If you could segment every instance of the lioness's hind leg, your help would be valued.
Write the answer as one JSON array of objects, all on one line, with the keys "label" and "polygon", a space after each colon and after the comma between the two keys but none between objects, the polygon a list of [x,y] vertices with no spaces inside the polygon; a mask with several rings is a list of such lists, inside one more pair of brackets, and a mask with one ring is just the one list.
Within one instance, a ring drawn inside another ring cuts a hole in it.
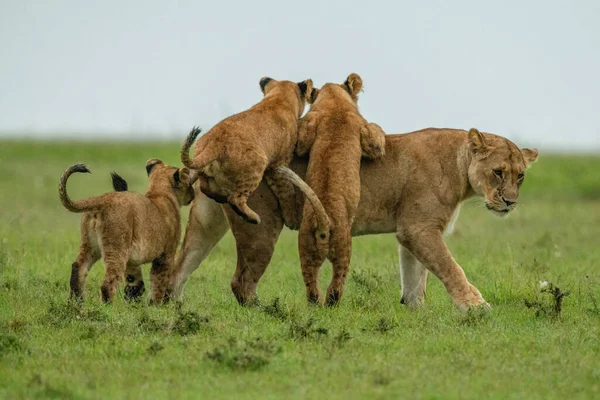
[{"label": "lioness's hind leg", "polygon": [[424,267],[410,251],[398,243],[399,262],[402,294],[401,299],[401,303],[410,306],[422,306],[425,302],[426,286],[428,274],[428,270]]},{"label": "lioness's hind leg", "polygon": [[141,266],[139,265],[128,264],[126,268],[124,295],[125,299],[129,301],[134,300],[138,300],[145,292],[145,285],[143,279],[143,275]]}]

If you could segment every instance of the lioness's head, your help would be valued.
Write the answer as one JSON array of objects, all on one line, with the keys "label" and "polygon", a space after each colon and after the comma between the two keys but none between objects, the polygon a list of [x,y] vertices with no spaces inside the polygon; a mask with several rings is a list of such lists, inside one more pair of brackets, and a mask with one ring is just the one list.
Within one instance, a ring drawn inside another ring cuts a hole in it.
[{"label": "lioness's head", "polygon": [[357,73],[352,73],[347,78],[344,83],[340,84],[331,83],[327,83],[320,89],[314,89],[311,97],[309,101],[310,104],[314,104],[318,101],[325,101],[325,99],[333,99],[345,101],[356,106],[358,101],[358,93],[362,91],[363,85],[361,77]]},{"label": "lioness's head", "polygon": [[287,96],[294,98],[298,101],[298,116],[301,116],[304,110],[306,103],[310,101],[313,90],[313,83],[311,78],[304,81],[296,83],[294,82],[284,80],[282,81],[278,81],[268,77],[262,77],[259,82],[260,87],[265,97],[274,95]]},{"label": "lioness's head", "polygon": [[149,190],[164,192],[172,192],[177,199],[180,206],[190,204],[194,198],[194,193],[193,184],[197,179],[197,172],[191,171],[186,167],[180,169],[175,167],[166,165],[159,159],[149,159],[146,164],[146,169],[149,179]]},{"label": "lioness's head", "polygon": [[519,189],[525,178],[525,169],[539,157],[537,149],[520,148],[506,138],[490,134],[482,134],[474,128],[469,131],[469,150],[472,156],[468,172],[469,183],[476,193],[484,197],[486,207],[496,215],[505,216],[516,207],[519,195]]}]

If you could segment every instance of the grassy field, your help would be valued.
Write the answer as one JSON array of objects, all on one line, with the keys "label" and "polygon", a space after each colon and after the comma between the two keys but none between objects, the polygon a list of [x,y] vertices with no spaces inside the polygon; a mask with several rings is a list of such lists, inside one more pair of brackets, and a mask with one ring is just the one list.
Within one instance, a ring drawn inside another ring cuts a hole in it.
[{"label": "grassy field", "polygon": [[[70,271],[79,243],[79,216],[66,211],[59,203],[57,191],[58,177],[69,164],[85,161],[94,174],[73,176],[68,187],[72,199],[110,191],[109,172],[116,170],[129,181],[130,190],[145,191],[145,160],[159,156],[166,162],[177,163],[178,144],[68,143],[55,144],[0,141],[0,398],[9,398],[353,398],[600,398],[600,157],[542,156],[528,173],[518,209],[506,219],[496,219],[475,200],[464,205],[455,235],[448,240],[452,253],[494,309],[489,315],[459,314],[438,280],[430,276],[426,308],[413,312],[400,304],[398,257],[393,234],[355,238],[352,270],[341,307],[334,309],[309,307],[305,301],[294,232],[285,231],[258,290],[263,307],[241,308],[228,288],[236,260],[233,238],[228,234],[189,281],[183,306],[150,307],[125,302],[121,295],[112,306],[101,305],[98,291],[104,273],[101,262],[89,273],[85,304],[78,308],[67,303]],[[554,296],[540,292],[539,281],[549,281],[566,293],[560,314],[554,310]],[[324,289],[329,280],[330,268],[326,266],[320,279]]]}]

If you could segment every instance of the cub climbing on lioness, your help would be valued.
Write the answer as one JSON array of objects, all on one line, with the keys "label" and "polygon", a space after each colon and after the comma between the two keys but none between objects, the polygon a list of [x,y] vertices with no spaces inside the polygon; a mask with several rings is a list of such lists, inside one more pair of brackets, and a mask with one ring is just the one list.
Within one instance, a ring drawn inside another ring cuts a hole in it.
[{"label": "cub climbing on lioness", "polygon": [[297,152],[301,156],[310,151],[306,180],[323,204],[331,223],[330,234],[324,237],[317,234],[314,216],[311,208],[305,207],[298,237],[302,271],[309,301],[315,303],[319,302],[318,275],[319,269],[327,256],[332,263],[333,269],[332,281],[327,291],[327,305],[334,305],[338,303],[343,293],[345,279],[349,269],[352,242],[351,229],[360,198],[361,183],[360,178],[361,157],[372,159],[382,158],[385,151],[385,132],[376,124],[367,122],[360,114],[357,106],[358,94],[362,89],[362,80],[359,75],[353,73],[341,84],[327,83],[320,90],[314,89],[311,101],[312,105],[309,111],[299,124]]},{"label": "cub climbing on lioness", "polygon": [[[272,189],[279,198],[288,198],[294,195],[293,184],[300,188],[315,207],[319,208],[320,204],[314,196],[304,191],[309,188],[288,168],[296,146],[298,129],[297,123],[304,110],[306,102],[310,100],[313,90],[313,84],[311,78],[302,82],[280,81],[265,77],[260,80],[260,86],[264,96],[261,101],[249,109],[224,119],[199,138],[196,144],[193,159],[189,155],[189,149],[201,130],[195,127],[189,134],[181,149],[181,160],[184,165],[199,172],[200,189],[207,196],[220,203],[229,203],[233,210],[246,221],[256,224],[261,222],[260,216],[247,205],[247,199],[257,188],[264,176],[268,178]],[[326,223],[326,217],[323,211],[318,211],[322,225]]]},{"label": "cub climbing on lioness", "polygon": [[[188,168],[178,168],[164,165],[159,159],[150,159],[145,166],[149,177],[149,187],[144,195],[127,191],[127,183],[121,178],[113,175],[113,185],[116,191],[72,202],[66,191],[67,180],[75,172],[91,173],[84,164],[77,164],[68,168],[61,177],[59,187],[60,201],[67,210],[78,213],[83,212],[81,223],[81,243],[77,259],[72,265],[70,284],[72,298],[82,299],[87,275],[92,265],[102,257],[105,265],[105,278],[101,287],[102,298],[106,303],[112,300],[125,273],[132,277],[131,281],[138,280],[143,283],[139,266],[152,261],[151,276],[151,293],[150,298],[153,303],[161,303],[164,299],[165,293],[171,277],[173,262],[180,236],[180,207],[189,204],[194,198],[193,184],[196,178],[196,172],[190,172]],[[133,291],[139,295],[144,291],[141,287]]]}]

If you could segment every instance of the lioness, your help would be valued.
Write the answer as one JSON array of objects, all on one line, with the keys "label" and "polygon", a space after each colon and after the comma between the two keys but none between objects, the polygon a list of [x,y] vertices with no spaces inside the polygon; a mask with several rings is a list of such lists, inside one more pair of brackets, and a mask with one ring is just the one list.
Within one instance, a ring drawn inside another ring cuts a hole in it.
[{"label": "lioness", "polygon": [[67,179],[75,172],[91,173],[84,164],[77,164],[68,168],[60,178],[59,193],[61,202],[66,209],[73,212],[84,212],[81,223],[81,243],[77,259],[72,265],[70,284],[72,298],[83,299],[85,280],[89,270],[102,255],[105,265],[105,278],[101,287],[102,298],[106,303],[112,300],[126,271],[128,275],[128,283],[138,279],[142,285],[137,287],[137,295],[143,290],[143,283],[139,266],[152,261],[151,278],[151,302],[156,303],[162,302],[171,277],[173,263],[181,232],[180,221],[180,206],[189,204],[194,199],[194,175],[186,168],[181,169],[164,165],[159,159],[152,159],[147,162],[146,167],[149,178],[149,188],[145,194],[128,192],[126,182],[119,177],[113,175],[113,186],[116,191],[99,196],[73,201],[69,197],[66,190]]},{"label": "lioness", "polygon": [[[505,216],[516,207],[520,188],[525,176],[525,169],[537,159],[538,153],[535,149],[519,149],[514,143],[503,137],[471,130],[439,129],[430,128],[406,134],[386,135],[385,156],[378,160],[362,162],[360,174],[361,182],[361,197],[352,229],[353,236],[395,232],[399,245],[402,292],[401,302],[408,305],[420,305],[424,303],[428,269],[442,281],[455,304],[461,310],[479,306],[489,307],[477,289],[469,283],[462,269],[453,258],[445,244],[442,235],[462,201],[472,196],[482,196],[488,209],[498,216]],[[269,262],[283,224],[277,199],[266,184],[262,184],[249,200],[251,205],[263,215],[263,224],[256,226],[238,223],[225,207],[225,214],[204,196],[198,196],[190,211],[190,217],[182,249],[176,262],[175,294],[180,295],[187,279],[231,226],[235,238],[238,257],[237,268],[231,282],[232,291],[240,303],[244,304],[256,298],[257,285]],[[308,160],[296,157],[290,167],[303,177]]]},{"label": "lioness", "polygon": [[371,158],[380,158],[385,152],[385,132],[376,124],[367,122],[360,114],[357,106],[358,94],[362,89],[363,83],[359,75],[353,73],[349,75],[343,84],[327,83],[320,89],[314,89],[310,111],[299,121],[297,152],[301,157],[309,151],[309,159],[305,180],[320,199],[331,222],[329,235],[324,238],[319,235],[312,207],[305,205],[298,238],[301,267],[309,302],[317,304],[319,300],[318,272],[326,257],[331,261],[333,269],[332,281],[327,291],[326,300],[327,305],[336,305],[342,297],[345,279],[349,270],[352,244],[351,227],[360,198],[360,164],[361,156],[373,153]]},{"label": "lioness", "polygon": [[[313,84],[311,79],[298,83],[287,81],[278,81],[264,76],[259,83],[264,96],[261,101],[249,109],[224,119],[199,138],[195,146],[195,153],[192,160],[189,156],[189,148],[201,131],[196,128],[191,131],[182,147],[181,160],[184,165],[199,172],[200,187],[203,193],[221,203],[228,202],[236,213],[246,221],[257,224],[261,221],[261,217],[247,205],[247,199],[259,185],[265,172],[276,181],[279,177],[269,173],[280,166],[289,166],[297,141],[297,123],[304,110],[306,102],[310,99],[313,89]],[[273,186],[273,190],[284,190],[282,197],[288,196],[295,191],[290,184],[282,183]]]}]

